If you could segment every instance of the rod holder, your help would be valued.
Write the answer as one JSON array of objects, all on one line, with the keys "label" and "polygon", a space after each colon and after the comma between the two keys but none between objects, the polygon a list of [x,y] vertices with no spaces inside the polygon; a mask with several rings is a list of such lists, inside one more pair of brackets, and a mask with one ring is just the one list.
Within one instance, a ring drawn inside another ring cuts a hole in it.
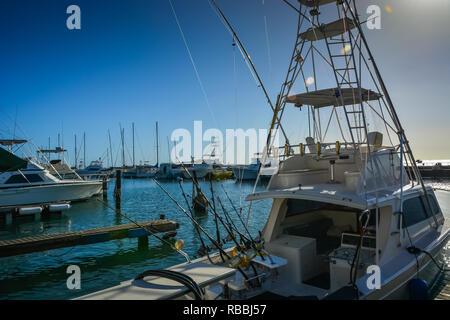
[{"label": "rod holder", "polygon": [[335,160],[330,160],[330,182],[334,183],[335,181]]}]

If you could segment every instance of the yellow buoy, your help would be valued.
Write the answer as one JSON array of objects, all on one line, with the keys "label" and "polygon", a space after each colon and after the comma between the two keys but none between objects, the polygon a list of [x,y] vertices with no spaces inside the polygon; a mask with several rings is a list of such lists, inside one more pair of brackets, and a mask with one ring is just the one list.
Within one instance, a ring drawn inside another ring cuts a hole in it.
[{"label": "yellow buoy", "polygon": [[183,239],[180,239],[176,240],[176,241],[174,245],[177,250],[182,250],[184,247],[184,241]]},{"label": "yellow buoy", "polygon": [[285,155],[288,156],[289,154],[289,145],[287,144],[285,144]]},{"label": "yellow buoy", "polygon": [[300,156],[303,156],[304,154],[304,148],[303,143],[300,143],[299,146]]}]

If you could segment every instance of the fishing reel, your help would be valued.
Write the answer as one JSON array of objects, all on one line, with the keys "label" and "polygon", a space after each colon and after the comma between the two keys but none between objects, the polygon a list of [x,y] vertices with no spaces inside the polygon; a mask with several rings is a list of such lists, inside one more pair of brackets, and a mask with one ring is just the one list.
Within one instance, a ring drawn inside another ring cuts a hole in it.
[{"label": "fishing reel", "polygon": [[263,249],[263,246],[259,243],[254,243],[255,248],[235,247],[232,252],[233,256],[228,265],[232,268],[247,268],[252,260],[257,256],[264,257],[268,255]]}]

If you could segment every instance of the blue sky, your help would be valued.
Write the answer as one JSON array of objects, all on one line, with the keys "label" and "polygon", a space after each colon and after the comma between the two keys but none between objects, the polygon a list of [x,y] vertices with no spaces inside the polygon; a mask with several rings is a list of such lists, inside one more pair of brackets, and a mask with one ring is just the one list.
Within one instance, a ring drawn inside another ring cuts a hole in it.
[{"label": "blue sky", "polygon": [[[271,113],[263,95],[237,53],[235,74],[232,39],[206,0],[172,0],[209,100],[209,109],[199,85],[169,4],[168,0],[125,1],[77,0],[3,0],[0,4],[0,83],[1,138],[10,138],[14,130],[14,119],[17,119],[16,136],[30,138],[37,146],[47,146],[49,137],[54,148],[59,132],[64,140],[64,146],[72,153],[76,133],[80,142],[82,134],[87,133],[87,161],[105,156],[108,145],[108,128],[111,132],[116,155],[120,141],[119,124],[124,126],[128,149],[131,150],[131,123],[135,123],[137,135],[136,150],[137,161],[145,159],[155,163],[155,121],[159,121],[162,160],[167,159],[167,137],[177,127],[193,130],[193,120],[203,120],[203,128],[267,128],[271,119]],[[450,7],[446,0],[419,1],[415,0],[367,1],[360,2],[360,12],[363,18],[369,16],[364,12],[368,5],[377,3],[382,9],[382,30],[365,31],[417,158],[424,159],[450,158],[449,121],[450,71]],[[235,27],[254,62],[272,99],[275,100],[286,70],[296,31],[296,13],[279,0],[217,0],[220,6]],[[76,3],[81,9],[81,30],[67,30],[66,25],[66,7]],[[294,139],[306,129],[294,123],[285,128]],[[264,17],[267,21],[269,46],[266,41]],[[386,4],[392,7],[391,14],[384,10]]]}]

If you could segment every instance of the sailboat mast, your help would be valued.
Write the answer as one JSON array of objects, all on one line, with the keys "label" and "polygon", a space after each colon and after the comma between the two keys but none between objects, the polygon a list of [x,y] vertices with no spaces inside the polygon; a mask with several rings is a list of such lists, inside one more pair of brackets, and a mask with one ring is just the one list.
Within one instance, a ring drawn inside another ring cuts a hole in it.
[{"label": "sailboat mast", "polygon": [[169,137],[167,136],[168,153],[168,160],[169,164],[171,162],[170,153],[170,146]]},{"label": "sailboat mast", "polygon": [[156,165],[158,168],[159,164],[159,140],[158,125],[158,121],[156,121],[156,148],[157,160]]},{"label": "sailboat mast", "polygon": [[86,168],[86,135],[84,131],[83,136],[83,149],[84,147],[83,156],[83,167]]},{"label": "sailboat mast", "polygon": [[110,158],[110,167],[111,167],[115,166],[113,164],[113,159],[112,148],[111,139],[110,130],[108,129],[109,144]]},{"label": "sailboat mast", "polygon": [[132,124],[132,138],[133,148],[132,146],[133,152],[133,167],[135,167],[135,132],[134,121]]},{"label": "sailboat mast", "polygon": [[125,158],[124,141],[124,130],[125,129],[121,128],[121,135],[122,151],[122,166],[124,169],[125,165]]},{"label": "sailboat mast", "polygon": [[77,168],[77,159],[78,161],[77,156],[77,137],[75,133],[75,150],[74,154],[75,152],[74,156],[75,160],[75,164],[74,166],[76,170]]}]

